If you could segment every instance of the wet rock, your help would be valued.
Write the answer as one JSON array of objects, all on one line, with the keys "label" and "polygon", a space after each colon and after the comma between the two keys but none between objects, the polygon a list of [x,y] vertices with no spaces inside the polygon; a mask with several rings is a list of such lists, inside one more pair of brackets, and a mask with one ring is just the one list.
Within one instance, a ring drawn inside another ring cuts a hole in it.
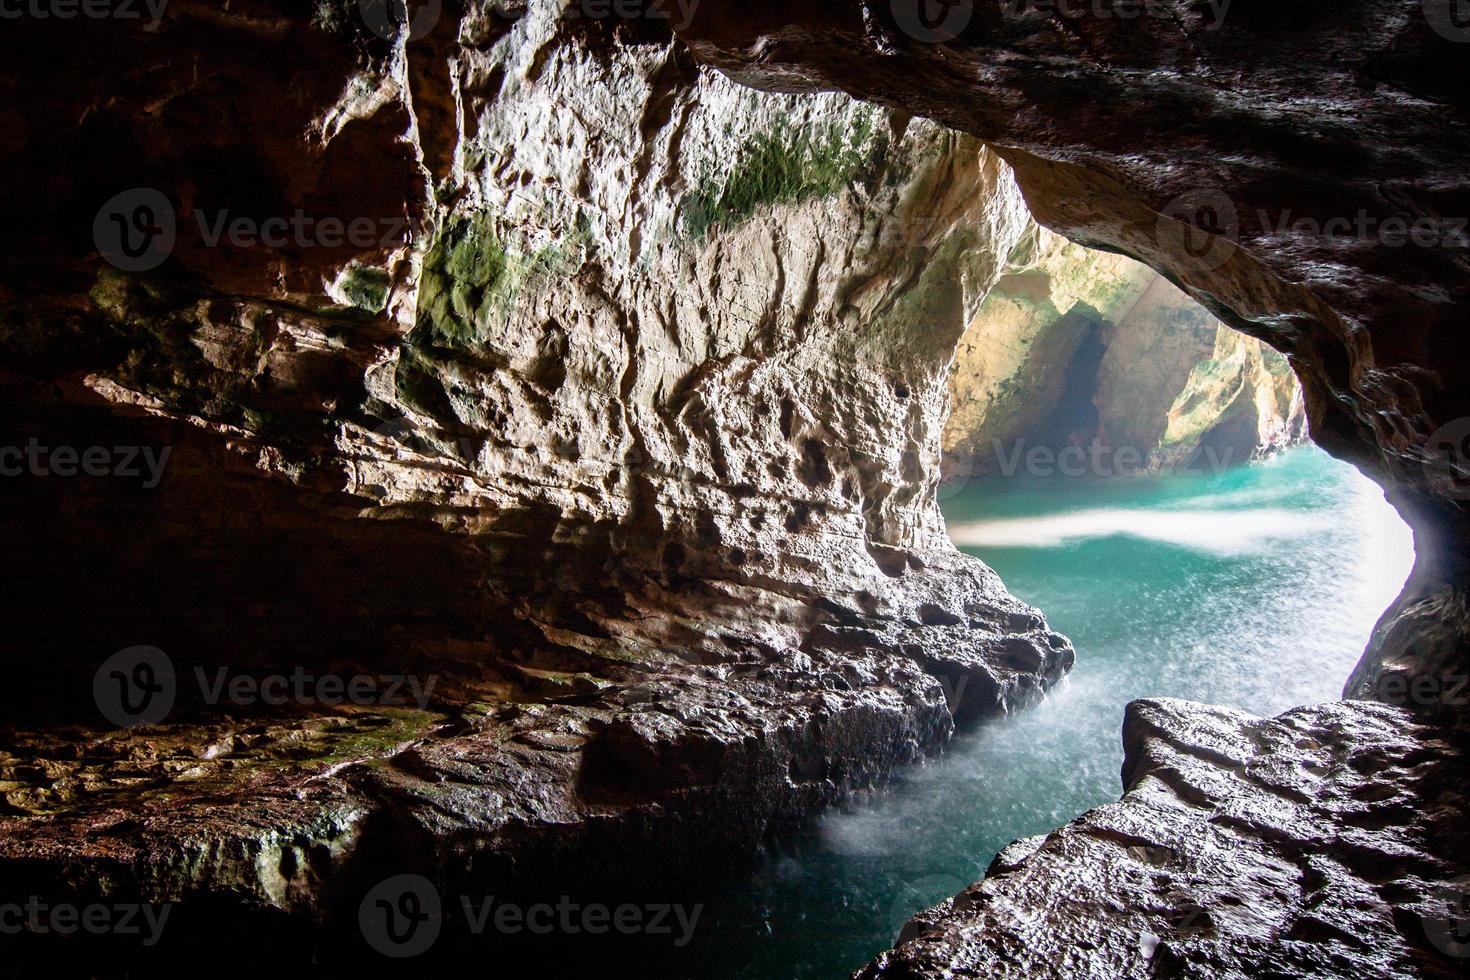
[{"label": "wet rock", "polygon": [[1419,535],[1419,571],[1393,609],[1349,685],[1353,697],[1377,697],[1377,681],[1390,668],[1450,682],[1467,669],[1467,465],[1462,442],[1470,425],[1470,398],[1450,367],[1466,362],[1470,295],[1470,253],[1465,235],[1470,196],[1463,173],[1470,74],[1464,29],[1446,3],[1385,0],[1311,8],[1163,3],[1128,17],[1109,6],[1072,10],[1045,3],[876,4],[859,0],[803,0],[774,4],[703,2],[679,33],[700,60],[752,85],[807,91],[835,89],[990,140],[1013,168],[1037,222],[1076,241],[1131,256],[1159,271],[1227,323],[1284,353],[1300,379],[1313,440],[1380,480]]},{"label": "wet rock", "polygon": [[1066,977],[1173,976],[1451,977],[1463,975],[1467,946],[1465,910],[1470,874],[1462,839],[1467,763],[1463,738],[1420,723],[1406,710],[1359,700],[1299,708],[1269,720],[1190,702],[1134,701],[1125,718],[1124,796],[1044,836],[1017,842],[997,855],[984,880],[908,922],[897,946],[855,975],[859,977],[1006,976]]},{"label": "wet rock", "polygon": [[[0,484],[9,546],[32,557],[6,640],[31,699],[7,717],[3,862],[32,886],[225,903],[309,920],[346,902],[365,876],[390,868],[511,878],[696,853],[749,853],[771,828],[875,783],[944,743],[960,720],[1007,712],[1034,701],[1071,666],[1072,649],[983,565],[950,547],[935,500],[948,357],[1027,221],[1007,166],[977,140],[843,97],[755,92],[698,66],[658,22],[634,25],[581,16],[562,2],[447,4],[427,35],[377,34],[356,5],[174,2],[156,28],[123,47],[113,25],[25,23],[0,67],[22,149],[12,153],[0,347],[0,444],[169,446],[169,463],[156,484],[38,478]],[[210,701],[191,681],[197,671],[259,677],[302,667],[319,676],[408,675],[433,689],[414,709]],[[167,653],[179,683],[172,713],[120,735],[100,730],[92,676],[113,651],[142,642]],[[253,227],[274,218],[368,219],[371,239],[215,241],[203,233],[224,213]],[[155,218],[171,210],[176,241],[154,267],[126,260],[91,234],[136,216],[140,187]],[[110,70],[45,81],[59,51]]]}]

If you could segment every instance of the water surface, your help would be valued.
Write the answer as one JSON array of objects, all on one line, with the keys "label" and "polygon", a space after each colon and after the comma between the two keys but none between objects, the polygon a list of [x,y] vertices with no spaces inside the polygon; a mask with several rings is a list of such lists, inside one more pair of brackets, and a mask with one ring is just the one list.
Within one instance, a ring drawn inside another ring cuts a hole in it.
[{"label": "water surface", "polygon": [[1217,474],[1092,482],[1073,479],[972,482],[943,501],[952,539],[996,568],[1012,591],[1045,611],[1052,626],[1071,637],[1079,654],[1072,676],[1039,708],[959,737],[942,758],[912,770],[881,795],[819,820],[810,834],[766,855],[753,882],[709,905],[690,954],[701,963],[686,975],[771,978],[842,977],[888,946],[909,914],[978,880],[996,851],[1017,837],[1043,833],[1120,794],[1120,728],[1124,704],[1137,697],[1170,696],[1220,703],[1263,715],[1337,697],[1377,618],[1401,586],[1413,558],[1409,532],[1370,481],[1314,447],[1303,447],[1266,463]]}]

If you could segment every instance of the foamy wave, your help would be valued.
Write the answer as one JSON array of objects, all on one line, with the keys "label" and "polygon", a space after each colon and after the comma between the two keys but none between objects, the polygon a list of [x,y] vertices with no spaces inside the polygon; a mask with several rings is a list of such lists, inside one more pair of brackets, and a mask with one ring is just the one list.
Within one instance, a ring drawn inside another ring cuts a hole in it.
[{"label": "foamy wave", "polygon": [[1053,516],[972,522],[949,526],[949,534],[956,546],[1054,548],[1071,542],[1115,536],[1126,536],[1220,554],[1237,554],[1263,550],[1270,542],[1295,539],[1319,533],[1332,527],[1332,517],[1278,508],[1258,508],[1231,510],[1179,510],[1097,509]]},{"label": "foamy wave", "polygon": [[1163,501],[1157,505],[1159,509],[1171,511],[1186,510],[1206,510],[1222,507],[1226,509],[1248,509],[1249,505],[1260,505],[1280,502],[1291,495],[1296,488],[1289,486],[1275,486],[1250,489],[1240,489]]}]

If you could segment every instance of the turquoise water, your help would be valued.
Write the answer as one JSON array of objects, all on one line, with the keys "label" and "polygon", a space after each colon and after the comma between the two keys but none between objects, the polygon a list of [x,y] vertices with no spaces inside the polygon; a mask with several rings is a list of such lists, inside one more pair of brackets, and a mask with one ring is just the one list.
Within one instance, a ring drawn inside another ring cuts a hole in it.
[{"label": "turquoise water", "polygon": [[1213,475],[1091,482],[1068,479],[972,482],[942,501],[952,539],[996,568],[1012,591],[1041,609],[1078,647],[1077,668],[1040,708],[961,736],[939,760],[913,770],[883,794],[820,820],[807,835],[766,855],[754,881],[708,906],[691,954],[700,967],[684,975],[774,978],[843,977],[889,945],[907,916],[979,879],[995,852],[1015,838],[1045,832],[1120,794],[1120,727],[1124,704],[1143,695],[1207,700],[1263,714],[1337,697],[1378,616],[1398,591],[1413,559],[1409,533],[1372,483],[1315,448],[1303,447],[1264,464]]}]

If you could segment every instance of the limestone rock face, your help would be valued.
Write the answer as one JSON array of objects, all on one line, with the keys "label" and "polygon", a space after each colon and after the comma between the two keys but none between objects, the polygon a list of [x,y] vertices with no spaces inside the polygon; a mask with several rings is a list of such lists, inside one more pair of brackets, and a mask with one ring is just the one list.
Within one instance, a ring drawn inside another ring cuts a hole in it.
[{"label": "limestone rock face", "polygon": [[1204,453],[1211,467],[1261,458],[1305,438],[1305,414],[1300,388],[1286,359],[1257,339],[1229,329],[1161,277],[1155,279],[1121,319],[1104,330],[1105,351],[1098,372],[1098,388],[1094,398],[1099,417],[1099,433],[1105,445],[1136,447],[1146,469],[1168,468]]},{"label": "limestone rock face", "polygon": [[1470,895],[1470,867],[1462,841],[1467,762],[1463,744],[1436,727],[1418,724],[1406,710],[1360,700],[1295,709],[1271,720],[1181,701],[1139,701],[1129,706],[1124,728],[1126,793],[1119,802],[1098,808],[1046,836],[1016,842],[997,856],[983,881],[909,921],[898,946],[859,972],[856,977],[1005,976],[1049,977],[1200,976],[1231,978],[1274,976],[1422,978],[1462,976],[1467,945],[1465,902]]},{"label": "limestone rock face", "polygon": [[[1128,17],[1117,4],[1072,11],[1053,4],[930,4],[808,0],[773,5],[706,2],[679,32],[699,58],[750,84],[788,91],[834,89],[943,122],[1001,148],[1039,223],[1076,241],[1131,256],[1156,269],[1228,324],[1283,352],[1301,381],[1312,438],[1379,480],[1416,532],[1417,567],[1347,684],[1347,695],[1404,703],[1409,681],[1460,691],[1470,658],[1466,435],[1470,393],[1456,378],[1470,338],[1470,249],[1466,249],[1469,35],[1450,3],[1379,0],[1343,5],[1161,3]],[[1435,696],[1406,709],[1351,701],[1300,710],[1266,723],[1204,708],[1146,705],[1130,713],[1126,800],[1001,855],[989,879],[913,926],[921,935],[868,968],[870,976],[1446,976],[1463,974],[1463,703]]]},{"label": "limestone rock face", "polygon": [[951,412],[943,431],[947,468],[954,474],[1007,472],[1030,449],[1087,451],[1097,475],[1127,475],[1173,469],[1206,454],[1210,465],[1223,466],[1263,457],[1305,437],[1305,413],[1300,391],[1286,359],[1256,339],[1233,331],[1152,270],[1121,255],[1090,250],[1033,225],[1010,258],[1006,272],[966,328],[958,346],[950,380]]},{"label": "limestone rock face", "polygon": [[[410,868],[438,876],[578,865],[577,853],[749,851],[770,826],[871,784],[946,740],[957,720],[1018,710],[1070,669],[1073,650],[984,566],[949,546],[935,502],[948,359],[1027,222],[1006,165],[975,139],[836,95],[767,95],[697,67],[660,22],[600,21],[554,0],[445,6],[432,29],[376,26],[357,3],[180,3],[152,30],[119,36],[117,23],[31,24],[2,69],[19,149],[8,149],[14,222],[34,237],[7,249],[0,339],[4,445],[168,447],[171,456],[157,483],[33,477],[4,483],[7,545],[32,557],[6,640],[32,698],[9,716],[2,754],[6,877],[171,900],[198,895],[306,917],[351,902],[365,868]],[[421,703],[283,706],[210,701],[209,678],[299,669],[342,677],[408,675],[423,683]],[[136,643],[162,650],[175,707],[158,725],[109,733],[91,701],[99,663]],[[51,83],[59,51],[117,69]]]},{"label": "limestone rock face", "polygon": [[1418,534],[1418,569],[1348,686],[1355,695],[1373,696],[1385,674],[1429,675],[1446,684],[1466,670],[1470,467],[1465,453],[1470,397],[1453,372],[1466,360],[1470,317],[1469,195],[1462,162],[1470,152],[1470,69],[1464,24],[1451,3],[1374,0],[1344,5],[1194,4],[1169,0],[1124,14],[1108,5],[1077,11],[1046,3],[873,3],[866,0],[794,0],[776,5],[709,0],[678,31],[699,58],[750,84],[790,90],[834,89],[935,120],[991,142],[1013,167],[1036,220],[1073,240],[1129,255],[1160,271],[1228,324],[1265,341],[1287,356],[1301,380],[1313,439],[1381,480]]}]

